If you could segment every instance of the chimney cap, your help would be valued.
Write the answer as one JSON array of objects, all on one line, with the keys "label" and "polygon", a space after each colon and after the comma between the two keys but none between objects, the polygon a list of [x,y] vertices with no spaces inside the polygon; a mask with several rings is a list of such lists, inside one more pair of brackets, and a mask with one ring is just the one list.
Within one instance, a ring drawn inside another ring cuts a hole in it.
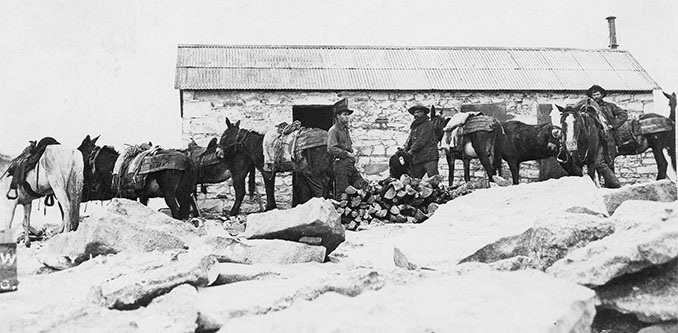
[{"label": "chimney cap", "polygon": [[617,18],[614,16],[609,16],[604,19],[608,20],[615,19]]}]

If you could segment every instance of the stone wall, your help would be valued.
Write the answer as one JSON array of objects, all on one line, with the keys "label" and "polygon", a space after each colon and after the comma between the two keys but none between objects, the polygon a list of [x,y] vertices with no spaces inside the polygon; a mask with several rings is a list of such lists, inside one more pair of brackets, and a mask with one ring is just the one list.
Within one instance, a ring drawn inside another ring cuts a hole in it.
[{"label": "stone wall", "polygon": [[[442,109],[447,116],[461,110],[462,105],[502,103],[508,116],[529,124],[537,124],[538,105],[554,103],[563,106],[585,98],[584,94],[576,94],[541,92],[425,92],[369,91],[312,92],[306,91],[183,91],[183,140],[187,143],[192,138],[204,146],[212,137],[218,137],[225,130],[225,117],[233,121],[241,120],[241,127],[253,129],[264,132],[282,121],[291,122],[293,105],[331,105],[342,98],[347,98],[351,109],[355,110],[351,122],[351,132],[357,154],[357,166],[367,179],[377,180],[388,176],[388,158],[406,141],[412,116],[405,110],[416,101]],[[656,165],[650,152],[634,156],[616,158],[617,173],[623,183],[627,184],[650,180],[656,178]],[[652,93],[636,94],[614,94],[605,98],[636,115],[654,111],[654,102]],[[524,162],[521,166],[521,182],[537,181],[539,174],[538,162]],[[291,176],[284,175],[276,181],[280,192],[277,201],[284,204],[288,201]],[[475,159],[472,165],[472,178],[485,177],[481,165]],[[463,178],[462,161],[455,161],[455,184]],[[448,166],[442,155],[439,165],[440,173],[447,178]],[[222,186],[222,196],[228,196],[231,187]],[[508,167],[504,162],[503,176],[510,178]],[[378,118],[389,120],[385,126],[374,121]]]}]

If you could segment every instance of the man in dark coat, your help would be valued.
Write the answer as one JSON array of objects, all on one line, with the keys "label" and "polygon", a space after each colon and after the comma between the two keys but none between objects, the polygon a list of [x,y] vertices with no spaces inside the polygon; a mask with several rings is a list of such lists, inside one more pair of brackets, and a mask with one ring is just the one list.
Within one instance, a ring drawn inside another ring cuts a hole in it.
[{"label": "man in dark coat", "polygon": [[611,171],[612,175],[606,175],[606,172],[600,172],[604,179],[607,187],[616,188],[620,187],[620,183],[614,174],[614,159],[617,153],[616,142],[617,135],[616,131],[628,118],[628,112],[620,108],[613,103],[604,101],[603,98],[607,96],[607,91],[599,85],[593,85],[587,90],[586,95],[598,104],[601,118],[607,146],[604,150],[605,154],[602,161]]},{"label": "man in dark coat", "polygon": [[428,116],[430,109],[420,104],[409,108],[408,111],[415,118],[410,127],[411,131],[405,145],[405,149],[412,157],[412,176],[416,178],[422,178],[426,173],[430,177],[438,174],[438,164],[439,154],[433,125]]},{"label": "man in dark coat", "polygon": [[327,147],[329,154],[334,157],[333,167],[334,179],[335,183],[334,188],[334,198],[338,200],[346,188],[350,185],[357,188],[363,187],[366,182],[359,173],[355,166],[355,158],[352,146],[352,142],[348,128],[350,115],[354,112],[348,108],[347,104],[341,104],[334,109],[335,119],[335,124],[329,129]]}]

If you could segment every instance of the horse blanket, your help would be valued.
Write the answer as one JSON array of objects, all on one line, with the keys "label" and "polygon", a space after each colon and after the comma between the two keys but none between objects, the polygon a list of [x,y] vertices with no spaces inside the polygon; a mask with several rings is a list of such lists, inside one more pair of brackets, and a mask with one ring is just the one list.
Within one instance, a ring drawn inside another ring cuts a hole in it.
[{"label": "horse blanket", "polygon": [[[477,131],[484,125],[485,125],[484,120],[493,118],[485,116],[480,112],[461,112],[452,116],[446,125],[444,129],[445,134],[441,143],[441,148],[448,149],[456,149],[460,148],[461,139],[463,135]],[[468,126],[468,128],[466,124],[472,124]],[[479,120],[472,120],[477,118]]]},{"label": "horse blanket", "polygon": [[150,148],[143,146],[134,146],[127,148],[125,152],[118,157],[115,164],[113,174],[113,190],[122,195],[133,195],[144,188],[147,175],[156,172],[164,170],[185,170],[187,167],[183,153],[172,150],[164,150],[158,146]]},{"label": "horse blanket", "polygon": [[278,128],[268,132],[264,135],[263,146],[266,169],[278,171],[290,171],[302,169],[308,164],[302,156],[302,152],[307,149],[327,145],[327,132],[321,129],[301,127],[300,122],[296,121],[291,126],[278,126]]}]

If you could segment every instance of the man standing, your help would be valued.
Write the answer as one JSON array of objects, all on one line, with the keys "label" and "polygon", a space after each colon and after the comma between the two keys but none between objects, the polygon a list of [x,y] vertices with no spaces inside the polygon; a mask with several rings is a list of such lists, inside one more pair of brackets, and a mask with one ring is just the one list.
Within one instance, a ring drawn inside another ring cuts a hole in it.
[{"label": "man standing", "polygon": [[602,122],[606,144],[602,154],[597,158],[596,165],[596,170],[605,179],[605,187],[612,188],[619,188],[621,185],[614,172],[614,160],[617,151],[616,146],[616,129],[620,127],[628,118],[628,113],[613,103],[604,101],[603,98],[607,95],[607,91],[599,85],[593,85],[587,90],[586,95],[598,104],[600,113],[599,117]]},{"label": "man standing", "polygon": [[428,116],[430,109],[420,104],[408,108],[408,112],[414,116],[414,120],[410,126],[411,131],[405,145],[405,149],[412,157],[412,176],[415,178],[422,178],[426,173],[430,177],[438,174],[438,164],[439,154],[433,125]]},{"label": "man standing", "polygon": [[598,104],[602,116],[606,122],[603,124],[607,143],[607,154],[606,158],[609,159],[608,165],[613,172],[614,170],[614,159],[617,153],[616,143],[618,139],[617,129],[628,119],[628,112],[618,107],[616,104],[604,101],[603,98],[607,96],[607,91],[599,85],[593,85],[587,90],[586,95],[594,100]]},{"label": "man standing", "polygon": [[329,154],[334,157],[333,169],[334,177],[334,198],[338,200],[346,188],[350,185],[360,189],[366,182],[359,173],[355,166],[355,158],[352,146],[352,141],[348,130],[349,118],[353,111],[348,108],[347,103],[341,103],[336,106],[334,111],[335,119],[335,124],[329,129],[327,147]]}]

